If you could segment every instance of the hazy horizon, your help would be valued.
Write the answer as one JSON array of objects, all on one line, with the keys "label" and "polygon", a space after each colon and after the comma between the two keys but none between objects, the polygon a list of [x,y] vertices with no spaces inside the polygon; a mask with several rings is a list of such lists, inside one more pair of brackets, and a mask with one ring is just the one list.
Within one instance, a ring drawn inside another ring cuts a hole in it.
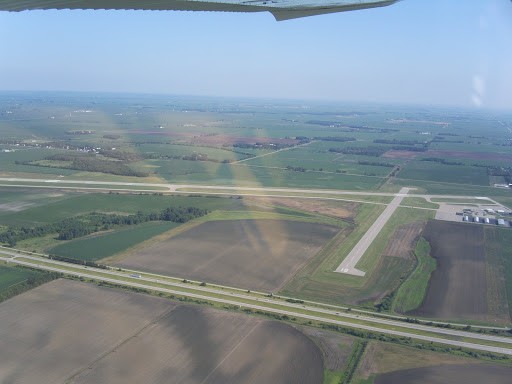
[{"label": "hazy horizon", "polygon": [[192,12],[98,11],[36,11],[16,13],[0,12],[0,33],[10,38],[4,40],[4,56],[0,62],[0,91],[29,91],[155,94],[193,96],[334,102],[382,103],[510,110],[512,106],[510,91],[512,87],[512,46],[510,39],[512,28],[512,4],[504,0],[477,0],[465,2],[440,0],[429,1],[405,0],[388,7],[276,22],[270,14],[243,14]]}]

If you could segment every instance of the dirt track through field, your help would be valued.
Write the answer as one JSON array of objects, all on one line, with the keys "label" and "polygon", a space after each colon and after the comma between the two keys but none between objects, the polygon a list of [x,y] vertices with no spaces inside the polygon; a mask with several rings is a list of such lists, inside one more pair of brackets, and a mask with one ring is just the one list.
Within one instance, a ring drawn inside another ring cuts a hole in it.
[{"label": "dirt track through field", "polygon": [[406,259],[412,259],[413,257],[412,253],[415,245],[415,241],[421,233],[424,226],[424,222],[416,222],[400,226],[393,235],[383,253],[383,256],[387,256],[398,257]]},{"label": "dirt track through field", "polygon": [[128,255],[119,262],[116,266],[162,274],[256,290],[276,291],[295,273],[300,266],[319,251],[325,243],[333,237],[339,229],[336,227],[315,223],[274,220],[228,220],[206,222],[167,240],[151,245],[144,249]]},{"label": "dirt track through field", "polygon": [[437,267],[431,277],[425,299],[422,305],[415,313],[425,316],[446,319],[463,319],[486,320],[488,311],[487,300],[486,265],[483,226],[462,223],[431,220],[427,225],[423,235],[431,245],[431,255],[437,260]]}]

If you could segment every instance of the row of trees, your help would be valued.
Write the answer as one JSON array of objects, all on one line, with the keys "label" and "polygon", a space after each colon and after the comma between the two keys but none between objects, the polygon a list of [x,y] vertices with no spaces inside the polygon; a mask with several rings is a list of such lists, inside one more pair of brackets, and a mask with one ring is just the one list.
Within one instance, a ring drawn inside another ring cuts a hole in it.
[{"label": "row of trees", "polygon": [[106,230],[120,226],[135,225],[151,221],[168,221],[180,223],[184,223],[195,218],[203,216],[209,212],[205,209],[201,209],[193,207],[171,207],[158,212],[144,213],[139,211],[137,214],[127,215],[96,213],[92,213],[62,220],[58,222],[34,227],[25,227],[11,226],[0,235],[0,242],[8,244],[10,246],[15,246],[17,242],[31,238],[42,237],[50,234],[57,233],[57,239],[62,240],[70,240],[76,238],[85,236],[98,231]]},{"label": "row of trees", "polygon": [[[62,277],[62,273],[41,271],[35,270],[31,270],[31,272],[27,279],[21,282],[12,285],[0,291],[0,302],[4,301],[10,298],[29,290],[34,288],[42,284],[58,278]],[[18,268],[27,270],[28,268],[17,266],[12,268]]]},{"label": "row of trees", "polygon": [[362,155],[369,156],[378,157],[385,153],[389,148],[379,146],[357,147],[347,146],[349,147],[334,148],[330,148],[328,152],[340,153],[354,155]]}]

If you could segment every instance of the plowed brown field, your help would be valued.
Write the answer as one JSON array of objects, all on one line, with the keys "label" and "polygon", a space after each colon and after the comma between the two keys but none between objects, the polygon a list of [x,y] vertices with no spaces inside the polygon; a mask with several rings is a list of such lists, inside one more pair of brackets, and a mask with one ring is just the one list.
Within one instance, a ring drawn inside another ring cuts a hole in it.
[{"label": "plowed brown field", "polygon": [[151,245],[126,256],[115,266],[145,271],[256,290],[274,291],[279,289],[297,270],[305,262],[319,251],[325,243],[333,237],[339,229],[335,227],[316,223],[274,220],[224,220],[203,223],[167,240]]},{"label": "plowed brown field", "polygon": [[437,268],[432,274],[426,296],[422,305],[415,313],[425,316],[446,319],[461,319],[488,320],[486,269],[486,263],[483,226],[470,224],[435,220],[430,220],[427,225],[423,235],[431,245],[431,255],[437,260]]},{"label": "plowed brown field", "polygon": [[0,304],[0,383],[44,384],[49,383],[202,383],[206,384],[221,383],[323,383],[323,365],[321,352],[311,340],[294,328],[283,323],[208,308],[177,304],[165,299],[65,280],[56,280]]},{"label": "plowed brown field", "polygon": [[375,378],[374,384],[394,384],[398,383],[403,384],[480,384],[484,383],[501,384],[509,384],[512,376],[512,368],[496,365],[490,365],[478,364],[476,365],[444,365],[396,371],[380,375]]}]

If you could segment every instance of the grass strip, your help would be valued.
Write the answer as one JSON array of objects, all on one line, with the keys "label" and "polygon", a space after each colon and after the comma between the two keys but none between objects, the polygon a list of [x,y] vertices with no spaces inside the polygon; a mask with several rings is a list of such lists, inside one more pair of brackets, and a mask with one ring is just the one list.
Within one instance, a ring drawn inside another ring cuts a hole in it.
[{"label": "grass strip", "polygon": [[416,245],[414,252],[417,259],[417,266],[406,281],[401,285],[396,294],[393,304],[393,310],[400,313],[405,313],[417,309],[422,303],[427,291],[431,274],[436,269],[437,263],[435,259],[430,256],[430,245],[424,238],[420,238]]}]

